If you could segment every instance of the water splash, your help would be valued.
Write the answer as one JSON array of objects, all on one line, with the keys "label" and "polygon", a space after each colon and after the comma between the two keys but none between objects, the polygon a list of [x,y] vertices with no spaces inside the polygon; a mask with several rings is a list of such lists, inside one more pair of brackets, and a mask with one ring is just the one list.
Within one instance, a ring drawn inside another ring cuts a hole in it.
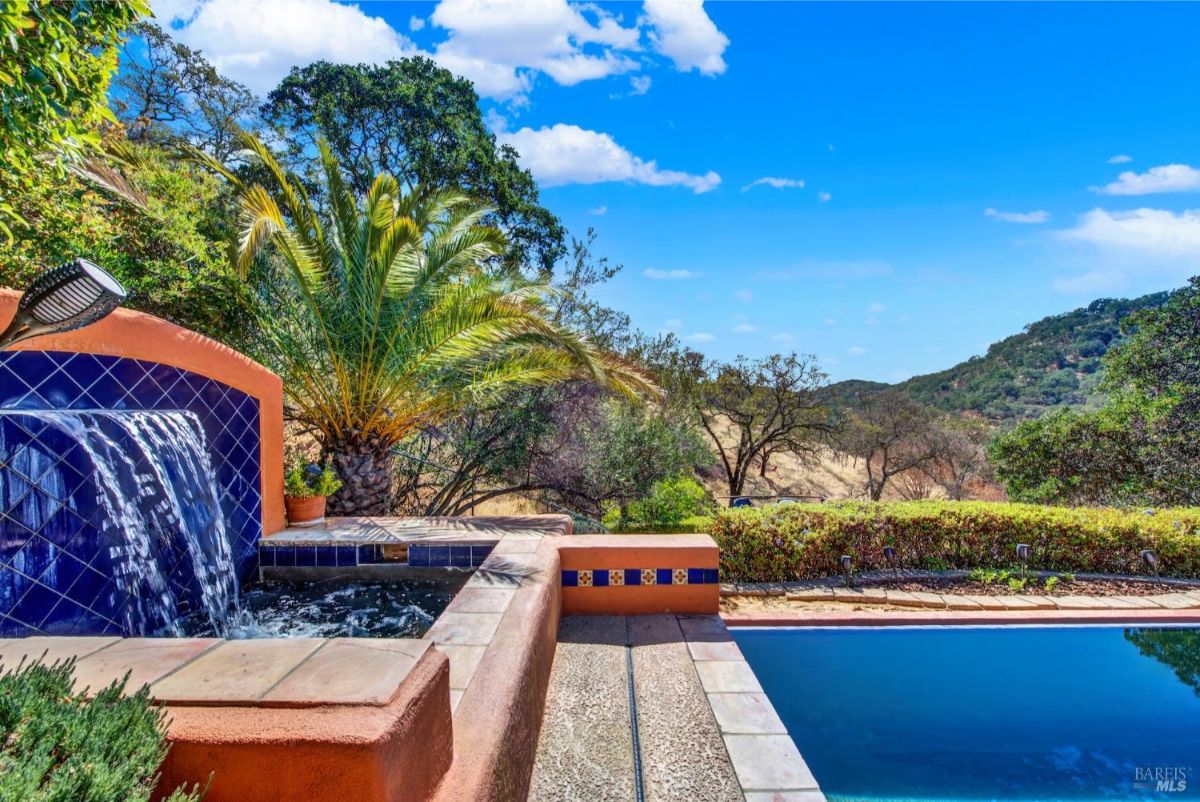
[{"label": "water splash", "polygon": [[[193,413],[180,411],[110,411],[22,410],[3,413],[34,418],[66,434],[83,448],[94,468],[98,502],[104,513],[98,522],[113,561],[119,591],[129,600],[124,610],[124,629],[131,634],[183,634],[181,619],[188,612],[185,594],[194,589],[213,632],[223,635],[239,616],[237,577],[211,461],[200,422]],[[41,465],[50,458],[35,448],[26,448],[18,458],[29,461],[27,476],[42,477],[37,483],[46,493],[63,497],[63,464]],[[22,524],[35,532],[44,526],[51,512],[29,504],[22,510]]]}]

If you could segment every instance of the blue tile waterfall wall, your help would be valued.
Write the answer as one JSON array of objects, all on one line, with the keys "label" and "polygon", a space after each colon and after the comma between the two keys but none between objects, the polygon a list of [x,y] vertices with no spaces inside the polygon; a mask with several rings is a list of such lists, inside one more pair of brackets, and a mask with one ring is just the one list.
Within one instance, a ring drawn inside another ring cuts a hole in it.
[{"label": "blue tile waterfall wall", "polygon": [[[18,415],[0,415],[0,441],[6,445],[0,455],[0,638],[38,634],[122,634],[122,612],[128,603],[114,581],[114,562],[97,521],[99,515],[95,471],[84,451],[65,434]],[[209,449],[238,578],[247,579],[255,571],[261,527],[259,407],[255,398],[206,377],[162,364],[115,357],[47,351],[0,352],[0,410],[180,410],[194,413],[201,423]],[[17,473],[11,457],[29,438],[37,438],[37,450],[54,455],[67,469],[53,473],[69,479],[60,485]],[[14,508],[31,502],[41,504],[50,517],[38,533],[21,526]],[[198,603],[181,577],[168,577],[182,605]]]}]

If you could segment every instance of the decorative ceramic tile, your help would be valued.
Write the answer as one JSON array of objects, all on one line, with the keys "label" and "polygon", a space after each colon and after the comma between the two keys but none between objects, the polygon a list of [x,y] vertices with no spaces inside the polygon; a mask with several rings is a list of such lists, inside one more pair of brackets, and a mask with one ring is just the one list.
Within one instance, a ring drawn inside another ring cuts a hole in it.
[{"label": "decorative ceramic tile", "polygon": [[714,585],[719,583],[719,570],[714,568],[629,568],[625,569],[592,569],[562,570],[561,575],[561,583],[563,587],[616,587],[650,585]]},{"label": "decorative ceramic tile", "polygon": [[[83,448],[65,432],[37,417],[19,414],[23,410],[157,410],[190,412],[200,424],[217,483],[217,493],[238,578],[246,579],[255,571],[261,524],[259,412],[257,399],[211,379],[162,364],[115,357],[48,351],[0,352],[0,637],[46,634],[76,635],[139,634],[124,631],[127,607],[136,603],[114,580],[120,544],[106,536],[96,468]],[[157,537],[152,545],[182,614],[202,604],[190,555],[182,543]],[[19,522],[40,521],[34,532]],[[144,472],[148,467],[138,463],[133,470]]]}]

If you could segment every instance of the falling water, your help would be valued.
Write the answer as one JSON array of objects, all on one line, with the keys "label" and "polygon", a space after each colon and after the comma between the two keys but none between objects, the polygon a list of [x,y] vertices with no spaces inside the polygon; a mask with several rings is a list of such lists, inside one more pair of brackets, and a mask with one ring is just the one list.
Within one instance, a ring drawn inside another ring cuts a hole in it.
[{"label": "falling water", "polygon": [[[223,635],[238,616],[237,579],[214,474],[199,419],[191,412],[64,411],[11,410],[4,413],[36,418],[66,434],[86,451],[94,469],[98,501],[104,514],[99,525],[109,547],[120,589],[131,601],[124,613],[127,633],[182,635],[180,594],[194,584],[213,631]],[[44,476],[37,482],[46,492],[62,494],[64,466],[29,465],[27,476]],[[24,508],[22,524],[37,532],[50,513],[30,504]],[[51,462],[51,458],[35,449],[23,449],[19,459]]]}]

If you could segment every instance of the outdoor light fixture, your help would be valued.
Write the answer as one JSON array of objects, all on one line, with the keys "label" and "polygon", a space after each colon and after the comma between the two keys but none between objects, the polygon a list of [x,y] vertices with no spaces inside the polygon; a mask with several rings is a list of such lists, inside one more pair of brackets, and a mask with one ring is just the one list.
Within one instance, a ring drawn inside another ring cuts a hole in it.
[{"label": "outdoor light fixture", "polygon": [[6,330],[0,334],[0,349],[30,338],[78,329],[96,322],[110,313],[126,298],[127,292],[117,280],[95,264],[82,259],[76,259],[45,271],[37,276],[18,302],[16,314]]},{"label": "outdoor light fixture", "polygon": [[840,561],[846,580],[847,587],[853,587],[852,566],[852,559],[850,555],[844,555],[840,557]]},{"label": "outdoor light fixture", "polygon": [[1140,557],[1145,564],[1154,574],[1157,579],[1158,576],[1158,560],[1156,554],[1150,549],[1140,551]]},{"label": "outdoor light fixture", "polygon": [[888,546],[883,547],[883,553],[889,565],[892,569],[894,578],[898,580],[898,572],[896,560],[896,553],[894,547]]},{"label": "outdoor light fixture", "polygon": [[1030,553],[1030,546],[1027,544],[1017,544],[1016,549],[1017,557],[1021,564],[1022,574],[1023,578],[1026,574],[1026,568]]}]

